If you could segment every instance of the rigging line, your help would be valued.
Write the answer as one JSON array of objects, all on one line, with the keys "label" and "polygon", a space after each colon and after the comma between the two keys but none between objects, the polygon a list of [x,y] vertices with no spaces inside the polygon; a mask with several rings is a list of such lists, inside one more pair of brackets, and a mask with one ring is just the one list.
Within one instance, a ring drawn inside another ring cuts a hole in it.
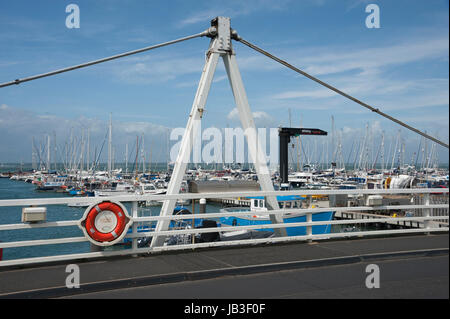
[{"label": "rigging line", "polygon": [[349,153],[348,160],[347,158],[347,163],[350,163],[350,158],[353,152],[355,141],[355,139],[353,139],[353,140],[350,152]]},{"label": "rigging line", "polygon": [[309,158],[304,149],[304,143],[302,143],[301,146],[301,151],[302,151],[305,158],[308,163],[309,166],[310,162]]},{"label": "rigging line", "polygon": [[[134,153],[135,147],[137,152],[138,143],[137,140],[134,144],[134,146],[132,150],[133,151],[129,153],[128,161],[129,160],[130,162],[131,158],[132,153]],[[135,168],[135,163],[133,162],[132,172],[134,172]]]},{"label": "rigging line", "polygon": [[448,150],[449,145],[407,124],[400,121],[381,111],[377,108],[375,108],[336,88],[307,73],[276,57],[264,50],[235,35],[233,38],[238,41],[264,55],[274,60],[296,72],[318,83],[339,94],[382,116],[408,129],[429,139],[438,144],[447,148]]},{"label": "rigging line", "polygon": [[104,139],[99,153],[96,159],[95,158],[94,168],[93,166],[93,171],[95,171],[96,170],[99,163],[100,157],[105,143],[108,135],[108,129],[105,135],[105,138]]},{"label": "rigging line", "polygon": [[209,35],[209,30],[200,33],[185,37],[162,43],[131,51],[100,59],[77,65],[45,73],[21,79],[17,79],[13,81],[7,82],[0,84],[0,88],[1,88],[13,85],[17,85],[21,83],[38,79],[62,73],[82,68],[101,63],[124,57],[140,53],[154,49],[173,44],[195,38]]}]

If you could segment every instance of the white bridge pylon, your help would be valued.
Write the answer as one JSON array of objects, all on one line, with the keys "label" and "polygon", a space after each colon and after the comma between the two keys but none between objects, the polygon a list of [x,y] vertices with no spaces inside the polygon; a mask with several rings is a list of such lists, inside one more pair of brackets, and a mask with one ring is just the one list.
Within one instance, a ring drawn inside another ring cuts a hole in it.
[{"label": "white bridge pylon", "polygon": [[[174,169],[167,190],[167,194],[174,195],[179,193],[182,181],[190,158],[195,136],[197,135],[210,88],[219,58],[223,59],[224,64],[233,93],[241,124],[245,134],[249,153],[255,167],[262,191],[270,191],[274,190],[265,156],[259,140],[245,90],[236,60],[236,57],[231,45],[232,33],[230,25],[230,19],[226,17],[217,17],[210,22],[216,30],[213,34],[206,56],[206,60],[184,134],[182,138]],[[165,200],[162,206],[160,216],[168,216],[172,215],[176,204],[176,200]],[[168,230],[171,220],[159,220],[154,231],[163,231]],[[268,208],[274,210],[279,209],[278,201],[274,195],[266,198]],[[155,236],[150,244],[152,248],[164,245],[165,236]],[[271,223],[283,223],[281,216],[270,215]],[[275,236],[286,236],[286,231],[283,227],[275,230]]]}]

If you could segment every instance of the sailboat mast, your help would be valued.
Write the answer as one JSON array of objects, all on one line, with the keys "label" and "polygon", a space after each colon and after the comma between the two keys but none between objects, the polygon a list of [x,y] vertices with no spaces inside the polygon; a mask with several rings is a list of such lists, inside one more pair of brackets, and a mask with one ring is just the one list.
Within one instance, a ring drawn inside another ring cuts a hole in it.
[{"label": "sailboat mast", "polygon": [[56,160],[57,156],[57,148],[56,137],[56,133],[57,132],[53,131],[54,140],[53,155],[53,162],[55,171],[57,171],[57,164]]},{"label": "sailboat mast", "polygon": [[90,166],[90,130],[88,127],[87,140],[87,148],[86,159],[87,167],[86,167],[88,172],[89,172],[91,167]]},{"label": "sailboat mast", "polygon": [[46,167],[47,171],[50,171],[50,136],[48,133],[47,138],[47,160]]},{"label": "sailboat mast", "polygon": [[142,165],[142,171],[144,175],[146,170],[145,165],[145,146],[144,133],[142,133],[142,144],[141,149]]},{"label": "sailboat mast", "polygon": [[136,136],[136,149],[135,166],[135,179],[137,179],[138,173],[138,161],[139,145],[139,138],[140,137]]},{"label": "sailboat mast", "polygon": [[128,143],[126,143],[125,156],[125,168],[127,174],[128,172]]},{"label": "sailboat mast", "polygon": [[399,130],[398,135],[396,141],[395,148],[394,146],[393,153],[391,167],[391,171],[394,168],[396,152],[397,152],[397,148],[399,143],[400,136],[400,132]]},{"label": "sailboat mast", "polygon": [[109,131],[108,142],[108,173],[109,177],[111,177],[112,171],[112,114],[110,113]]},{"label": "sailboat mast", "polygon": [[332,156],[331,161],[334,162],[335,162],[335,130],[334,117],[332,114],[331,118],[332,124],[331,134],[332,142],[332,150],[331,148]]},{"label": "sailboat mast", "polygon": [[35,140],[33,135],[32,140],[32,166],[33,170],[36,170],[37,168],[36,156],[35,145]]},{"label": "sailboat mast", "polygon": [[384,147],[385,134],[383,130],[382,134],[381,149],[381,160],[380,158],[381,164],[381,169],[383,173],[384,171],[384,164],[385,158],[384,160],[385,156],[384,152],[385,146]]},{"label": "sailboat mast", "polygon": [[152,156],[152,139],[150,142],[149,158],[149,163],[148,161],[149,167],[149,173],[151,174]]}]

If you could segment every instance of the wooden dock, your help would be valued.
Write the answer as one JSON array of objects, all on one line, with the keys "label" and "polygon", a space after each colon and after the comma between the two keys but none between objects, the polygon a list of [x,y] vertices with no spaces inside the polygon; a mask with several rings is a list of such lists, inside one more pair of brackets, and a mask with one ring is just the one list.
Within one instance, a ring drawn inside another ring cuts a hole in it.
[{"label": "wooden dock", "polygon": [[[357,211],[348,211],[344,212],[338,211],[335,214],[335,219],[346,219],[350,220],[355,219],[379,219],[397,217],[404,217],[402,216],[398,216],[393,214],[391,215],[387,215],[374,213],[370,213]],[[393,226],[405,228],[425,228],[425,225],[423,221],[411,221],[401,220],[397,221],[393,220],[387,220],[382,223]],[[440,221],[429,221],[429,226],[433,228],[436,227],[448,227],[448,223]]]}]

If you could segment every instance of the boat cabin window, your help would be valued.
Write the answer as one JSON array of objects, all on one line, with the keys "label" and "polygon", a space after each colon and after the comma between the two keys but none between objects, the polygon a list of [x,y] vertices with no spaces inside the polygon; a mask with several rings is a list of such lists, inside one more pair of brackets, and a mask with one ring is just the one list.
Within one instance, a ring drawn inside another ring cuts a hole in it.
[{"label": "boat cabin window", "polygon": [[257,199],[253,199],[253,203],[252,201],[253,207],[258,208],[263,208],[265,207],[265,203],[264,200],[260,199],[262,200]]}]

